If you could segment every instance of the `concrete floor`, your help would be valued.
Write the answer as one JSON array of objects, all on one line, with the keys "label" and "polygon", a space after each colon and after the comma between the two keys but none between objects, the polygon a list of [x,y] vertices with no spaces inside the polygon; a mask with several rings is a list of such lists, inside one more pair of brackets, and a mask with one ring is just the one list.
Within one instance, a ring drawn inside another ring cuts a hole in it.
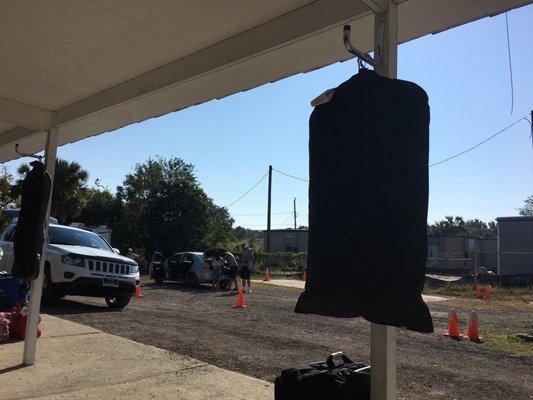
[{"label": "concrete floor", "polygon": [[[287,287],[302,289],[303,290],[305,286],[305,281],[300,280],[282,279],[273,279],[269,281],[256,280],[252,280],[252,282],[268,284]],[[430,295],[421,295],[426,303],[431,302],[435,302],[448,300],[453,297],[440,296]]]},{"label": "concrete floor", "polygon": [[0,344],[0,396],[1,400],[38,399],[52,400],[61,399],[176,399],[191,400],[216,398],[222,400],[230,399],[265,400],[274,398],[273,385],[267,382],[216,367],[200,361],[103,332],[99,330],[48,315],[42,315],[43,336],[38,341],[36,365],[28,367],[21,367],[23,342]]}]

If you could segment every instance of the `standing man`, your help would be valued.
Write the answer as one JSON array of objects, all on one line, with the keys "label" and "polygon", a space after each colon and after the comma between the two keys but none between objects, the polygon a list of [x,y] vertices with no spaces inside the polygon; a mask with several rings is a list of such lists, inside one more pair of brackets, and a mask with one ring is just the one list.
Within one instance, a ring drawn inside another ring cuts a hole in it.
[{"label": "standing man", "polygon": [[138,257],[139,259],[139,255],[133,252],[132,248],[128,248],[127,250],[126,257],[131,259],[135,261]]},{"label": "standing man", "polygon": [[225,257],[224,257],[227,264],[229,268],[229,273],[230,281],[228,290],[231,290],[233,283],[235,286],[235,290],[238,290],[238,283],[237,279],[238,265],[237,261],[234,255],[230,252],[226,252]]},{"label": "standing man", "polygon": [[243,288],[249,293],[251,293],[251,287],[250,276],[253,265],[253,249],[244,242],[243,247],[242,256],[243,264],[241,268],[240,274],[242,281]]}]

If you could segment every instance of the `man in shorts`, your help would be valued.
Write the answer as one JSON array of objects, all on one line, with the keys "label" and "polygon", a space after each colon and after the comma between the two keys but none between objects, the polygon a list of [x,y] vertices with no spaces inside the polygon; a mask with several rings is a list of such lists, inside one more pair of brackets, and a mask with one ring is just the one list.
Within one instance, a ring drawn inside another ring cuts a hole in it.
[{"label": "man in shorts", "polygon": [[253,249],[245,243],[243,244],[242,259],[243,264],[241,267],[240,276],[242,280],[242,284],[244,289],[249,293],[251,293],[251,289],[250,274],[252,269],[253,263]]},{"label": "man in shorts", "polygon": [[235,286],[235,290],[238,290],[238,283],[237,279],[238,265],[237,261],[234,255],[230,252],[226,252],[225,257],[224,257],[228,267],[229,267],[229,275],[230,281],[228,290],[231,290],[233,283]]}]

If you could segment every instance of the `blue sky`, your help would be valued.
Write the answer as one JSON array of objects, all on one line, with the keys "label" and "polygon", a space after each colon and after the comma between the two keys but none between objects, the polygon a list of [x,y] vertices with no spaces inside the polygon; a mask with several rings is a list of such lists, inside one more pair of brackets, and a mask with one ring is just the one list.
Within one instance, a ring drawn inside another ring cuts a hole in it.
[{"label": "blue sky", "polygon": [[[237,199],[266,173],[269,163],[277,169],[302,178],[308,178],[308,119],[312,110],[309,102],[320,93],[345,81],[356,71],[356,61],[349,61],[266,85],[259,88],[164,116],[62,147],[58,151],[59,157],[77,161],[89,171],[91,186],[98,177],[102,184],[112,190],[121,183],[125,174],[137,163],[156,156],[168,157],[177,156],[194,165],[201,185],[218,205],[227,205]],[[431,107],[430,162],[436,162],[470,147],[529,113],[533,106],[533,5],[509,12],[509,19],[514,81],[514,111],[512,116],[505,22],[505,15],[484,19],[435,35],[430,35],[400,46],[398,78],[414,81],[428,92]],[[533,194],[533,152],[529,125],[524,120],[505,133],[468,154],[430,169],[430,205],[428,218],[430,222],[452,215],[489,220],[501,216],[513,215],[526,197]],[[291,226],[292,199],[297,198],[298,224],[307,225],[307,184],[275,173],[273,181],[273,228],[279,228]],[[248,195],[231,207],[230,211],[239,225],[259,229],[266,227],[266,199],[267,183],[266,179]],[[7,164],[12,171],[22,162],[18,160]]]}]

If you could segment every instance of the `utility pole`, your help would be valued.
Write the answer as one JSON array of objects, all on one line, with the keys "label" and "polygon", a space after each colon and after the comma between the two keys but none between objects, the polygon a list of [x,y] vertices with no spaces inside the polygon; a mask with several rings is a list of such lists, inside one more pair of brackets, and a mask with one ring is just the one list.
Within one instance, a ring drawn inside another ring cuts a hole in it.
[{"label": "utility pole", "polygon": [[266,252],[270,254],[271,248],[271,209],[272,175],[272,171],[273,169],[271,165],[269,165],[268,178],[268,200],[267,205],[267,224],[266,247]]},{"label": "utility pole", "polygon": [[296,203],[296,199],[295,197],[293,202],[294,222],[294,228],[296,231],[297,227],[297,220]]},{"label": "utility pole", "polygon": [[530,119],[529,123],[530,121],[531,131],[531,135],[530,135],[532,139],[532,147],[533,145],[533,110],[531,110],[530,115]]}]

